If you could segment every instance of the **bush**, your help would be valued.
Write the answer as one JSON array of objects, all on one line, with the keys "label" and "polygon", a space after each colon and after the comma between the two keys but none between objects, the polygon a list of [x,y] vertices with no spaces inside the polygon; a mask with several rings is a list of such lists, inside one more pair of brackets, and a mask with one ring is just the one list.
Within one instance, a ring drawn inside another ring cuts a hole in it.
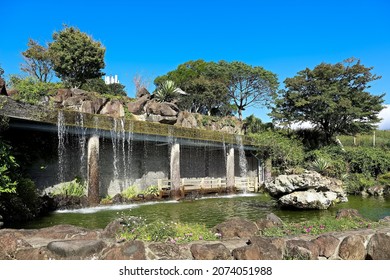
[{"label": "bush", "polygon": [[350,172],[353,173],[361,173],[369,175],[376,178],[381,174],[387,173],[390,169],[390,153],[384,150],[379,148],[359,147],[347,147],[346,150],[345,156],[349,164]]},{"label": "bush", "polygon": [[333,177],[341,179],[348,171],[348,164],[345,157],[345,154],[339,146],[326,146],[322,148],[308,152],[305,156],[306,168],[313,169],[321,174],[326,176]]},{"label": "bush", "polygon": [[121,192],[122,197],[126,198],[127,199],[132,199],[137,196],[137,195],[139,192],[137,187],[135,186],[131,186]]},{"label": "bush", "polygon": [[119,83],[109,84],[105,84],[104,80],[100,78],[94,78],[96,79],[91,79],[87,80],[85,84],[82,85],[81,89],[91,92],[95,92],[112,96],[127,96],[127,94],[125,90],[124,91],[125,86]]},{"label": "bush", "polygon": [[56,93],[57,89],[63,88],[63,85],[60,83],[47,83],[39,81],[31,77],[22,78],[14,75],[10,79],[10,87],[17,90],[17,94],[13,95],[12,94],[12,98],[28,103],[33,104],[37,104],[42,101],[42,97],[51,95]]},{"label": "bush", "polygon": [[272,165],[277,167],[282,170],[283,170],[301,165],[303,163],[304,155],[303,147],[301,142],[295,138],[286,136],[278,132],[272,131],[265,131],[258,133],[250,135],[254,141],[254,143],[257,147],[257,154],[261,159],[266,160],[270,158],[272,159]]},{"label": "bush", "polygon": [[167,223],[162,221],[157,221],[150,223],[146,223],[146,221],[140,218],[130,217],[128,218],[123,218],[124,224],[123,230],[119,233],[120,237],[129,240],[139,240],[151,242],[160,242],[183,243],[200,240],[217,240],[218,236],[213,233],[203,225],[195,224],[188,224],[171,222]]},{"label": "bush", "polygon": [[359,194],[363,191],[367,189],[376,185],[376,181],[370,175],[366,174],[357,173],[353,173],[348,175],[348,176],[344,181],[346,188],[347,193],[352,194]]},{"label": "bush", "polygon": [[13,176],[12,176],[18,166],[13,155],[10,153],[11,147],[5,143],[0,139],[0,194],[3,193],[11,193],[15,192],[17,183]]},{"label": "bush", "polygon": [[60,189],[57,190],[52,194],[57,195],[61,195],[72,196],[81,197],[85,195],[86,193],[86,184],[82,182],[81,183],[81,179],[76,177],[75,179],[69,182],[64,184]]}]

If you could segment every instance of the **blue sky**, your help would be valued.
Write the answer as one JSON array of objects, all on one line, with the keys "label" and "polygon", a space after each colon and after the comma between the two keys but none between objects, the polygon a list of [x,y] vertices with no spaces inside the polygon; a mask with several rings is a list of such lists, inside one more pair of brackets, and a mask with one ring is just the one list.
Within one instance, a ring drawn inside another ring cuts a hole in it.
[{"label": "blue sky", "polygon": [[[129,96],[134,97],[133,77],[138,74],[150,81],[151,87],[155,77],[175,69],[178,65],[190,60],[203,59],[207,61],[242,61],[253,66],[261,66],[277,74],[282,88],[284,78],[293,76],[299,71],[307,67],[312,68],[321,62],[336,63],[350,57],[359,58],[364,65],[374,67],[373,73],[383,76],[381,80],[373,82],[371,90],[373,94],[389,93],[385,98],[385,103],[390,105],[390,2],[385,0],[353,1],[308,1],[304,0],[282,1],[243,0],[239,1],[221,0],[178,1],[174,0],[158,1],[77,1],[71,0],[59,2],[51,1],[22,1],[15,0],[2,2],[1,26],[0,64],[5,71],[5,76],[20,73],[20,65],[23,61],[21,54],[27,47],[28,38],[32,38],[43,44],[52,41],[53,32],[62,30],[64,24],[77,27],[101,42],[106,47],[105,72],[110,75],[118,74],[121,83],[125,85]],[[253,113],[265,121],[269,120],[263,108],[251,108],[244,112],[244,117]]]}]

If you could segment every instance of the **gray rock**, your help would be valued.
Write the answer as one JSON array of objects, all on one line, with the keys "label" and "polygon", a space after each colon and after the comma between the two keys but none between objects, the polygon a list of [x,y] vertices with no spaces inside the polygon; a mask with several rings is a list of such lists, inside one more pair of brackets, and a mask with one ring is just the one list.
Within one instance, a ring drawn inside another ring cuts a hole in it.
[{"label": "gray rock", "polygon": [[197,260],[227,260],[231,259],[231,254],[229,250],[226,246],[221,243],[216,243],[218,244],[193,244],[190,248],[192,254],[194,259]]},{"label": "gray rock", "polygon": [[327,234],[328,235],[322,235],[318,237],[314,240],[312,241],[317,245],[319,252],[319,256],[322,256],[328,258],[332,257],[335,254],[340,241],[339,239],[331,235]]},{"label": "gray rock", "polygon": [[366,257],[366,250],[364,244],[365,240],[363,236],[359,235],[351,235],[344,238],[340,245],[339,251],[339,255],[341,259],[348,260],[364,260]]},{"label": "gray rock", "polygon": [[345,209],[341,209],[337,211],[336,215],[336,219],[346,218],[351,219],[356,218],[363,219],[363,216],[355,209],[351,209],[347,208]]},{"label": "gray rock", "polygon": [[390,235],[383,233],[375,233],[371,238],[367,247],[367,257],[368,259],[377,260],[390,260]]},{"label": "gray rock", "polygon": [[319,256],[319,250],[318,246],[315,242],[311,241],[301,240],[288,240],[286,243],[286,247],[285,258],[300,259],[307,260],[305,259],[312,260],[317,260]]},{"label": "gray rock", "polygon": [[167,102],[161,102],[163,103],[156,102],[152,100],[145,105],[145,110],[148,115],[152,114],[153,115],[158,115],[168,117],[177,117],[179,110],[179,108],[175,104]]},{"label": "gray rock", "polygon": [[82,259],[92,255],[100,253],[106,245],[103,241],[99,240],[66,240],[64,241],[53,241],[48,244],[47,248],[50,252],[54,253],[59,256],[65,258],[78,259]]},{"label": "gray rock", "polygon": [[224,239],[233,238],[237,237],[242,238],[253,236],[257,231],[258,230],[256,224],[250,221],[240,218],[233,218],[215,226],[213,230],[220,234],[221,234],[222,238]]},{"label": "gray rock", "polygon": [[235,260],[280,260],[282,257],[282,253],[280,249],[272,243],[271,239],[255,236],[257,237],[251,237],[248,243],[250,245],[237,248],[232,251],[232,254]]},{"label": "gray rock", "polygon": [[171,260],[192,259],[192,256],[186,244],[182,245],[180,245],[168,243],[156,242],[158,243],[153,243],[148,246],[148,259],[167,260]]},{"label": "gray rock", "polygon": [[99,114],[108,115],[115,118],[121,118],[125,116],[124,108],[121,102],[117,100],[111,100],[105,104]]},{"label": "gray rock", "polygon": [[127,103],[127,107],[129,112],[133,114],[141,114],[145,113],[145,112],[144,108],[146,104],[150,99],[150,94],[148,95],[143,95],[133,102],[131,102]]},{"label": "gray rock", "polygon": [[302,209],[327,209],[331,206],[332,202],[336,200],[337,196],[334,192],[327,192],[323,193],[312,190],[310,191],[299,191],[292,193],[286,195],[280,198],[278,202],[284,207],[292,207]]},{"label": "gray rock", "polygon": [[198,126],[197,120],[196,119],[193,114],[183,111],[181,112],[180,112],[178,116],[177,121],[175,124],[177,126],[188,128],[197,128]]},{"label": "gray rock", "polygon": [[115,245],[108,249],[108,250],[101,259],[110,260],[145,260],[146,258],[146,253],[144,243],[140,241],[128,241],[123,243]]}]

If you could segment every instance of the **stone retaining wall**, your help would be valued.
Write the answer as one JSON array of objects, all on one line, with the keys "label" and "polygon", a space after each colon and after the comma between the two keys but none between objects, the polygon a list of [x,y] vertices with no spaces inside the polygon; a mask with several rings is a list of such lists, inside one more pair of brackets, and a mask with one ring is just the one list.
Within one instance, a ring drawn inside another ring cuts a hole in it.
[{"label": "stone retaining wall", "polygon": [[[370,229],[333,233],[327,233],[319,236],[305,235],[295,237],[271,238],[253,235],[251,222],[243,220],[234,219],[224,223],[232,229],[229,234],[226,230],[224,238],[219,241],[199,241],[186,244],[177,244],[157,242],[149,243],[138,241],[131,241],[115,240],[115,234],[121,226],[119,221],[114,221],[103,230],[90,230],[68,225],[61,225],[35,230],[26,230],[4,229],[0,230],[0,260],[27,260],[68,259],[81,260],[90,259],[113,260],[152,260],[157,259],[161,260],[170,259],[176,260],[183,259],[208,260],[269,260],[292,259],[317,260],[317,259],[362,260],[372,259],[377,260],[390,260],[390,225],[377,229]],[[215,228],[223,230],[224,226]]]}]

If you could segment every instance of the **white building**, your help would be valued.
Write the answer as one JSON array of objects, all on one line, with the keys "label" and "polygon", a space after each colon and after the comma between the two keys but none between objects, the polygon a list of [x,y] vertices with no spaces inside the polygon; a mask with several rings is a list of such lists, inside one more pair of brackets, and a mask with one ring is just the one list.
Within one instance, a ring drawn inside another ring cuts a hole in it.
[{"label": "white building", "polygon": [[113,75],[115,76],[105,76],[104,80],[105,82],[105,84],[115,84],[120,83],[118,79],[118,75]]}]

